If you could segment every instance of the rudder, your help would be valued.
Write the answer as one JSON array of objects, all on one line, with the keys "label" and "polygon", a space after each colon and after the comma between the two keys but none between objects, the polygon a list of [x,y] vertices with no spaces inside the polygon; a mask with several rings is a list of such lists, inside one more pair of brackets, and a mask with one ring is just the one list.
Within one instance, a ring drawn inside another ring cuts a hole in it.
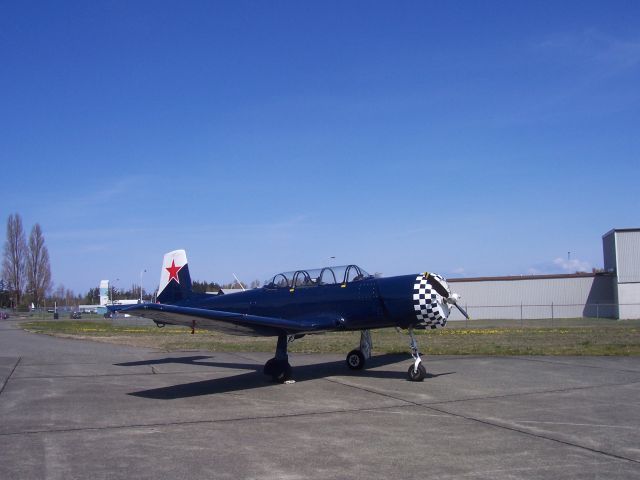
[{"label": "rudder", "polygon": [[187,259],[185,250],[180,249],[165,254],[163,262],[157,299],[157,303],[170,304],[177,303],[190,297],[192,293],[192,284],[189,272]]}]

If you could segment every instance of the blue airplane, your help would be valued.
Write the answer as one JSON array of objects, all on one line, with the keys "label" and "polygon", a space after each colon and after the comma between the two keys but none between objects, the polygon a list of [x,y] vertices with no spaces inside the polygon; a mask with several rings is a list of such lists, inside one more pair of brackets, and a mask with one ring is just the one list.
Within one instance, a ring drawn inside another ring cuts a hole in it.
[{"label": "blue airplane", "polygon": [[160,327],[169,324],[203,328],[236,335],[278,337],[275,357],[266,362],[263,372],[277,382],[284,383],[292,378],[292,369],[288,360],[288,344],[306,335],[337,331],[361,331],[360,347],[349,352],[346,358],[347,367],[354,370],[362,369],[371,355],[372,345],[370,329],[393,327],[408,330],[411,353],[414,359],[408,370],[408,378],[412,381],[422,381],[426,375],[413,330],[444,327],[453,305],[466,317],[470,318],[458,303],[460,296],[452,292],[444,278],[434,273],[426,273],[385,278],[376,278],[355,265],[289,272],[277,274],[261,288],[223,295],[193,293],[185,250],[176,250],[165,254],[156,303],[144,303],[128,306],[109,306],[111,310],[151,319]]}]

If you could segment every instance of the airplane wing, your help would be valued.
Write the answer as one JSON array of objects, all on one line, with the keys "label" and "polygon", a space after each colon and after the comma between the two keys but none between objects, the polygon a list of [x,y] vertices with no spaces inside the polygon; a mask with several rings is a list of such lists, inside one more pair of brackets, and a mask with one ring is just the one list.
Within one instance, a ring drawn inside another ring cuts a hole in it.
[{"label": "airplane wing", "polygon": [[194,323],[198,327],[236,335],[257,336],[277,336],[283,334],[304,334],[335,330],[339,324],[338,318],[328,316],[322,317],[301,318],[294,320],[197,308],[162,304],[144,303],[124,307],[116,310],[119,312],[150,319],[162,324],[182,325],[191,327]]}]

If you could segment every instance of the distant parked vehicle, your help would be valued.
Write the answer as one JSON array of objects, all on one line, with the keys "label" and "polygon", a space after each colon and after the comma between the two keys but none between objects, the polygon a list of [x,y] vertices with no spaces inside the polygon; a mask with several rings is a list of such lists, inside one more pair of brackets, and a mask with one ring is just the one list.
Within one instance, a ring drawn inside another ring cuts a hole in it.
[{"label": "distant parked vehicle", "polygon": [[72,319],[81,319],[81,313],[78,311],[73,311],[75,312],[71,312],[70,317]]}]

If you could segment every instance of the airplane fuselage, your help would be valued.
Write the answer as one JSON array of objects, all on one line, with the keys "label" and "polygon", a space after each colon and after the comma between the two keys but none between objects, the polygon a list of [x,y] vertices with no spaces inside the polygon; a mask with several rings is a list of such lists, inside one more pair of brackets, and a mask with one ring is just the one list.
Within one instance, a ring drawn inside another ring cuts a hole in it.
[{"label": "airplane fuselage", "polygon": [[303,286],[292,288],[264,287],[226,295],[216,295],[204,294],[190,297],[176,304],[184,307],[195,306],[199,308],[287,319],[291,320],[309,318],[314,316],[335,317],[335,330],[358,330],[391,327],[396,326],[406,328],[417,323],[413,297],[416,274],[386,278],[369,278],[351,283]]}]

